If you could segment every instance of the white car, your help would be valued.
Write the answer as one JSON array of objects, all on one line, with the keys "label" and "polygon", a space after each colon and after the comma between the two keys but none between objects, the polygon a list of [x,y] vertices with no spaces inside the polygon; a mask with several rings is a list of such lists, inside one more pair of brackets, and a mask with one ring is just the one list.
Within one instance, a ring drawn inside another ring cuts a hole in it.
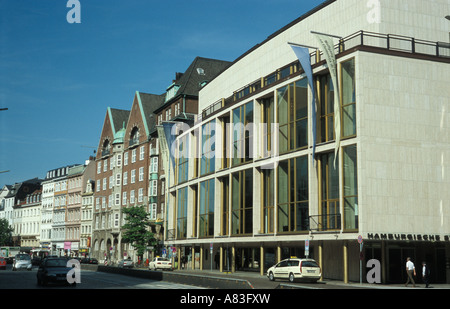
[{"label": "white car", "polygon": [[173,270],[172,265],[172,263],[170,259],[159,257],[155,257],[149,264],[149,269],[152,270],[162,269],[165,270]]},{"label": "white car", "polygon": [[291,258],[282,261],[271,267],[267,271],[267,276],[272,282],[276,279],[287,279],[291,282],[293,282],[297,279],[302,279],[315,282],[321,278],[321,270],[319,266],[315,260],[311,259],[307,259]]},{"label": "white car", "polygon": [[32,263],[30,255],[26,254],[17,254],[14,258],[12,268],[13,272],[14,271],[21,269],[25,269],[29,271],[33,270],[32,269]]}]

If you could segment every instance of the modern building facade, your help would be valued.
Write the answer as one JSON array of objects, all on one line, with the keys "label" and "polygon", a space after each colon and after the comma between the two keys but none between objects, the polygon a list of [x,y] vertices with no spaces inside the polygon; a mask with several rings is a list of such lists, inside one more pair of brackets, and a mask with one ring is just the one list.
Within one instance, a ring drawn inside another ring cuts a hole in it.
[{"label": "modern building facade", "polygon": [[[374,258],[380,262],[382,282],[405,281],[404,264],[409,256],[418,264],[424,259],[431,265],[434,282],[450,281],[450,190],[450,181],[445,172],[449,165],[449,96],[450,57],[448,41],[449,26],[443,15],[448,9],[448,1],[376,1],[372,7],[360,0],[330,0],[281,29],[237,59],[231,66],[200,90],[199,105],[201,120],[178,137],[175,148],[179,150],[176,174],[187,172],[188,178],[179,177],[170,182],[170,203],[167,218],[167,229],[175,231],[166,243],[178,248],[177,252],[186,252],[194,267],[209,269],[216,266],[222,270],[251,270],[263,273],[273,263],[292,256],[315,258],[321,266],[324,278],[352,281],[366,280],[366,262]],[[289,42],[309,47],[313,78],[309,81]],[[336,65],[331,67],[315,34],[311,32],[332,35]],[[337,83],[332,78],[336,69]],[[360,259],[364,266],[360,275]]]}]

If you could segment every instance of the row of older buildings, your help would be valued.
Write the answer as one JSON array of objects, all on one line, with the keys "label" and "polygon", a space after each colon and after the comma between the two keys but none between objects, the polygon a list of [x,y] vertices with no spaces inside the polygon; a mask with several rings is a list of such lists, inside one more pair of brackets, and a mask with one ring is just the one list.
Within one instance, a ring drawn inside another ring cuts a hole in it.
[{"label": "row of older buildings", "polygon": [[87,256],[114,261],[127,257],[136,258],[132,245],[121,242],[121,226],[125,223],[121,208],[133,205],[145,205],[152,223],[151,229],[158,242],[146,253],[146,257],[162,253],[163,241],[166,179],[159,149],[157,126],[167,121],[183,122],[191,126],[198,117],[198,94],[200,89],[231,64],[226,61],[197,57],[184,73],[177,73],[163,94],[157,95],[140,92],[135,92],[129,111],[107,107],[96,156],[91,158],[81,165],[76,164],[48,171],[44,179],[33,179],[11,185],[5,185],[1,192],[0,218],[7,218],[14,229],[14,243],[24,251],[36,254],[51,254],[77,256]]},{"label": "row of older buildings", "polygon": [[[272,264],[284,258],[309,255],[319,262],[324,277],[347,281],[365,280],[366,262],[374,259],[379,261],[382,282],[395,282],[405,280],[404,264],[409,256],[418,264],[424,259],[430,265],[434,282],[450,281],[450,179],[447,174],[450,156],[449,99],[450,46],[448,42],[449,25],[444,13],[448,8],[447,0],[425,1],[420,0],[379,2],[371,6],[360,0],[329,0],[276,32],[231,63],[197,57],[183,75],[178,73],[162,95],[135,92],[130,110],[107,109],[95,159],[84,168],[92,167],[92,176],[82,179],[81,204],[70,207],[70,190],[67,185],[52,188],[52,203],[45,217],[53,248],[64,249],[75,242],[76,224],[70,223],[70,214],[82,217],[83,197],[92,209],[90,240],[84,243],[81,219],[78,252],[87,247],[92,257],[116,259],[133,255],[130,245],[122,242],[122,209],[131,205],[144,205],[152,220],[152,230],[159,241],[157,247],[149,248],[148,254],[161,254],[164,248],[188,257],[189,267],[232,271],[241,270],[264,272]],[[294,50],[293,46],[306,48],[309,69]],[[329,49],[321,45],[326,40],[319,37],[327,37],[332,41]],[[33,225],[27,224],[21,233],[22,239]],[[172,135],[167,130],[167,124],[175,128]]]}]

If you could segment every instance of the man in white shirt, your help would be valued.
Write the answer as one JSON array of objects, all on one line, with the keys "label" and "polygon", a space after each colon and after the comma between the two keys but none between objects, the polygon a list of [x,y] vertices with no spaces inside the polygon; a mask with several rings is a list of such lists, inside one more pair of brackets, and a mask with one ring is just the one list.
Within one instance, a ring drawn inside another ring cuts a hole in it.
[{"label": "man in white shirt", "polygon": [[409,256],[407,259],[406,268],[408,278],[406,283],[405,286],[407,286],[411,280],[414,288],[415,286],[415,282],[413,276],[413,275],[416,276],[416,273],[414,264],[411,260]]}]

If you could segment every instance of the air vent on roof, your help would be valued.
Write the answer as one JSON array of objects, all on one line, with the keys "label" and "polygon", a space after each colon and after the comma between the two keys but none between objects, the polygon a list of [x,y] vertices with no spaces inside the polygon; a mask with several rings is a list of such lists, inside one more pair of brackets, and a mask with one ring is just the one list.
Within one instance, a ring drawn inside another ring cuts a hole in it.
[{"label": "air vent on roof", "polygon": [[205,75],[204,69],[200,68],[197,68],[197,71],[199,75]]}]

